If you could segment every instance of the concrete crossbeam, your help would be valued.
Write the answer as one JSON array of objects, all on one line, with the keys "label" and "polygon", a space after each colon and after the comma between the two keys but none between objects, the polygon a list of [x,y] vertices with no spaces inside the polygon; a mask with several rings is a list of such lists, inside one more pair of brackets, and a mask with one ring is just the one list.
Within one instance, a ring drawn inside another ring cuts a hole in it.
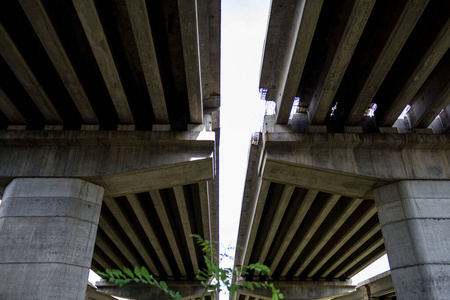
[{"label": "concrete crossbeam", "polygon": [[[96,282],[97,290],[102,293],[127,298],[146,300],[166,300],[170,298],[165,292],[156,287],[148,285],[128,284],[122,287],[113,284],[105,281]],[[200,298],[200,297],[204,291],[204,288],[199,281],[185,281],[181,282],[171,281],[172,282],[167,282],[169,290],[178,291],[183,298],[181,299],[190,299],[191,296],[198,295],[194,299]]]},{"label": "concrete crossbeam", "polygon": [[386,248],[389,258],[397,299],[447,299],[450,292],[450,257],[449,252],[450,230],[450,181],[412,180],[405,180],[375,189],[374,193]]},{"label": "concrete crossbeam", "polygon": [[[76,177],[85,179],[105,187],[105,193],[112,196],[122,195],[178,185],[182,185],[212,179],[214,175],[214,164],[215,138],[213,133],[133,132],[101,132],[97,131],[77,132],[69,132],[65,131],[51,132],[3,131],[0,146],[0,178],[7,183],[14,177]],[[138,181],[137,176],[143,176]]]},{"label": "concrete crossbeam", "polygon": [[391,299],[395,299],[394,288],[390,271],[386,272],[362,282],[358,284],[355,291],[343,296],[334,297],[330,299],[337,300],[363,300],[380,299],[384,299],[388,300]]},{"label": "concrete crossbeam", "polygon": [[[274,281],[274,286],[282,291],[284,299],[307,300],[316,299],[330,299],[330,297],[342,295],[351,292],[355,290],[355,286],[345,281],[316,282],[302,282],[298,281],[296,282]],[[272,294],[271,290],[259,289],[252,291],[243,291],[243,294],[250,295],[250,297],[266,299],[271,299]]]},{"label": "concrete crossbeam", "polygon": [[0,264],[0,299],[74,299],[83,300],[86,292],[86,281],[91,263],[104,188],[79,179],[56,178],[27,178],[25,179],[16,179],[6,188],[3,198],[0,214]]},{"label": "concrete crossbeam", "polygon": [[436,179],[445,180],[450,179],[450,137],[442,135],[412,134],[408,135],[370,134],[307,134],[265,133],[264,138],[264,153],[261,157],[259,172],[263,179],[271,181],[324,191],[357,198],[373,199],[372,190],[387,183],[403,179]]}]

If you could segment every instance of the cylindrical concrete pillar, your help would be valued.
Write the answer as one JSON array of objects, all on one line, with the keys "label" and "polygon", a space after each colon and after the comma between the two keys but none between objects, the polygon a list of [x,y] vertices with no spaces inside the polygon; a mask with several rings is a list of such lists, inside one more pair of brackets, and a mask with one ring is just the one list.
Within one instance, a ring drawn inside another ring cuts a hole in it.
[{"label": "cylindrical concrete pillar", "polygon": [[53,178],[22,178],[13,180],[7,187],[4,193],[0,211],[0,299],[75,299],[84,300],[87,284],[87,280],[92,258],[104,188],[79,179]]},{"label": "cylindrical concrete pillar", "polygon": [[449,299],[450,291],[450,181],[402,181],[375,189],[374,194],[376,204],[391,268],[393,282],[398,299]]}]

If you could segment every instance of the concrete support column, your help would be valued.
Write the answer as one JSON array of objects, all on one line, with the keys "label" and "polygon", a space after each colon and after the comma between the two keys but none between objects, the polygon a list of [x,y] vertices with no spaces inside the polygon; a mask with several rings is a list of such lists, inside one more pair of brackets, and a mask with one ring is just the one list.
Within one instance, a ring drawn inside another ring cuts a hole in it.
[{"label": "concrete support column", "polygon": [[450,181],[433,181],[402,181],[375,189],[374,194],[390,264],[394,286],[398,299],[448,299],[450,292]]},{"label": "concrete support column", "polygon": [[0,299],[77,299],[84,300],[97,229],[104,188],[79,179],[53,178],[22,178],[13,180],[5,190],[0,208]]}]

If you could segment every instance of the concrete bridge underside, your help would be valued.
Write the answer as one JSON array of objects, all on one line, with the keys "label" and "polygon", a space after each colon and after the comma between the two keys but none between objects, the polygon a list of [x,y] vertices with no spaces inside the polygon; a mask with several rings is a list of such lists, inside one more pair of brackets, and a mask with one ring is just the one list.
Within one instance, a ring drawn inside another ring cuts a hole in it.
[{"label": "concrete bridge underside", "polygon": [[[450,79],[450,2],[437,0],[423,1],[275,1],[271,4],[260,77],[260,90],[267,107],[262,132],[252,138],[240,222],[235,264],[264,263],[271,268],[274,280],[282,282],[289,299],[328,299],[342,291],[330,287],[334,283],[353,289],[346,281],[386,252],[389,257],[396,297],[400,299],[445,299],[450,292],[448,281],[450,258],[447,251],[448,241],[450,177],[449,145]],[[262,274],[252,273],[236,280],[267,280]],[[236,299],[258,299],[260,294],[242,292]],[[304,285],[309,287],[310,294],[304,291]]]},{"label": "concrete bridge underside", "polygon": [[[85,0],[63,1],[6,0],[0,2],[0,162],[0,192],[2,199],[0,214],[0,299],[84,299],[88,270],[144,266],[156,277],[181,290],[187,298],[200,293],[191,282],[205,265],[201,251],[195,244],[190,234],[198,234],[209,240],[219,240],[218,221],[218,170],[220,127],[220,1],[146,1],[142,0],[110,1]],[[148,289],[152,297],[165,297],[164,292]]]}]

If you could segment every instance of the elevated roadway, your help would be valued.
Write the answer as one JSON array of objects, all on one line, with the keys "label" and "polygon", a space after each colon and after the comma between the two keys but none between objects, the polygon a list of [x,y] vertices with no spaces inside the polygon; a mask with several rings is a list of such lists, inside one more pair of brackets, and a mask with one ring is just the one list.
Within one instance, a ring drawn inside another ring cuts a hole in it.
[{"label": "elevated roadway", "polygon": [[[262,132],[253,137],[249,153],[248,167],[244,191],[235,262],[239,266],[258,262],[268,265],[273,273],[272,279],[281,282],[289,299],[321,299],[344,294],[330,285],[338,282],[350,289],[349,279],[385,253],[389,255],[394,283],[399,299],[410,299],[424,295],[444,299],[449,285],[430,274],[445,274],[450,262],[443,241],[449,237],[444,229],[450,217],[442,212],[449,197],[445,195],[450,177],[449,145],[450,77],[450,23],[449,2],[443,1],[274,1],[271,6],[260,75],[260,89],[267,106]],[[422,198],[434,211],[415,210],[408,199]],[[415,268],[419,263],[438,268],[419,280]],[[414,236],[419,226],[435,226],[436,234]],[[267,280],[261,274],[252,273],[236,280]],[[243,293],[236,299],[258,298],[259,293]],[[393,198],[402,201],[399,209],[393,212]],[[439,286],[436,290],[429,286],[430,281]],[[427,190],[419,191],[419,187],[430,186]],[[438,251],[430,254],[428,246]],[[308,293],[301,288],[309,284]],[[391,229],[401,223],[401,228]],[[441,221],[434,221],[438,214]]]},{"label": "elevated roadway", "polygon": [[[101,208],[90,222],[99,224],[91,229],[85,251],[86,262],[81,263],[84,275],[89,268],[96,270],[140,266],[146,266],[154,276],[178,287],[190,286],[199,270],[204,267],[203,256],[190,234],[198,234],[209,240],[219,240],[218,221],[218,167],[220,127],[220,1],[95,1],[91,0],[55,1],[8,0],[0,2],[0,74],[0,191],[5,193],[1,224],[28,224],[25,219],[30,217],[26,205],[17,210],[13,198],[21,197],[11,183],[15,180],[31,178],[36,180],[67,179],[69,187],[77,178],[99,187],[104,191],[100,202]],[[46,237],[45,231],[30,237],[34,246],[28,250],[41,253],[30,261],[25,245],[15,239],[23,233],[0,225],[0,235],[12,243],[2,243],[0,260],[6,273],[16,269],[13,264],[36,264],[42,261],[58,261],[55,253],[63,251],[48,240],[62,240],[57,232],[55,237]],[[37,293],[43,298],[79,298],[64,290],[64,285],[71,284],[71,279],[55,271],[51,276],[37,279],[26,287],[15,287],[5,281],[0,289],[0,298],[26,298],[26,292]],[[61,283],[60,296],[54,291],[33,290],[33,286],[46,286],[46,280],[55,280],[51,285]],[[56,211],[41,212],[49,219],[62,217]],[[61,265],[79,265],[69,258]]]}]

